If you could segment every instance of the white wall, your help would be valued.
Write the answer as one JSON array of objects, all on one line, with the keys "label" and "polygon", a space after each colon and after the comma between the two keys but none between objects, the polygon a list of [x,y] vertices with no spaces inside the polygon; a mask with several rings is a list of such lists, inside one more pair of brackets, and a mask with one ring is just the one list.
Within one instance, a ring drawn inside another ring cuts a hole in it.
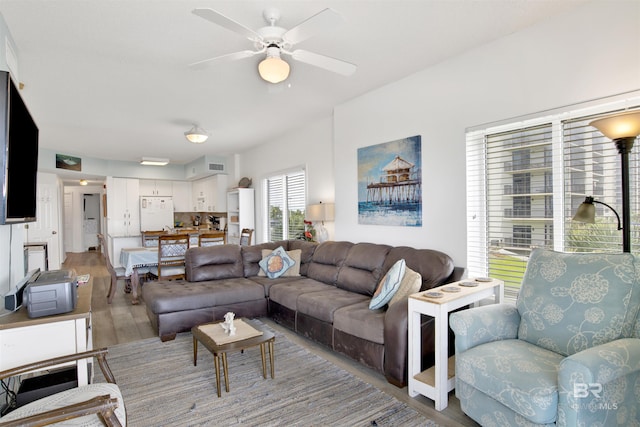
[{"label": "white wall", "polygon": [[[465,129],[476,125],[510,118],[633,90],[640,89],[640,2],[594,2],[580,8],[568,15],[558,17],[454,58],[395,83],[336,107],[334,115],[334,158],[335,166],[336,238],[341,240],[364,241],[437,249],[452,256],[456,265],[466,266],[466,214]],[[422,134],[423,190],[423,224],[422,228],[361,225],[357,224],[357,148]]]},{"label": "white wall", "polygon": [[[264,237],[265,231],[263,210],[265,205],[262,185],[262,181],[270,175],[296,167],[302,166],[306,168],[307,175],[307,203],[312,204],[320,201],[328,203],[334,201],[334,178],[332,132],[332,120],[327,118],[304,127],[293,130],[279,139],[258,147],[240,155],[239,165],[240,169],[239,175],[252,178],[255,191],[256,215],[256,230],[254,234],[257,244],[265,241]],[[331,238],[333,237],[333,222],[325,224]]]}]

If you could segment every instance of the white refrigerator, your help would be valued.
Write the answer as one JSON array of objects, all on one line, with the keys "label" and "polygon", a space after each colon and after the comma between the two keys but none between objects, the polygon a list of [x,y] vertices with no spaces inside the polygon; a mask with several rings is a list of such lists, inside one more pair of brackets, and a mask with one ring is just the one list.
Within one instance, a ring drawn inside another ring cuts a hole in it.
[{"label": "white refrigerator", "polygon": [[173,201],[171,197],[154,196],[154,197],[144,196],[140,198],[140,223],[141,231],[156,231],[174,227],[174,212]]}]

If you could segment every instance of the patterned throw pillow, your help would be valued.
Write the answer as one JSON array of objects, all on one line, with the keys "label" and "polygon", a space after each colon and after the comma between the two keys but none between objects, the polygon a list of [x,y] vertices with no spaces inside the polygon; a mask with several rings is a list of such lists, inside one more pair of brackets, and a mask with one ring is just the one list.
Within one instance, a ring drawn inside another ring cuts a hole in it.
[{"label": "patterned throw pillow", "polygon": [[[294,264],[281,276],[284,277],[299,277],[300,275],[301,249],[286,251],[286,254],[294,260]],[[272,250],[268,249],[262,249],[262,258],[264,259],[272,253]],[[265,270],[261,268],[258,272],[258,276],[262,277],[266,276]]]},{"label": "patterned throw pillow", "polygon": [[281,276],[296,263],[286,252],[282,246],[280,246],[274,250],[267,256],[262,259],[259,263],[259,265],[264,271],[267,277],[272,278],[277,278]]},{"label": "patterned throw pillow", "polygon": [[389,302],[389,305],[392,305],[397,302],[407,297],[412,294],[419,292],[422,285],[422,277],[419,273],[414,271],[408,267],[406,267],[404,276],[399,286],[398,290]]},{"label": "patterned throw pillow", "polygon": [[405,274],[406,264],[404,259],[400,259],[391,267],[387,273],[381,280],[370,302],[369,307],[371,309],[378,309],[384,307],[392,298],[398,290],[401,282]]}]

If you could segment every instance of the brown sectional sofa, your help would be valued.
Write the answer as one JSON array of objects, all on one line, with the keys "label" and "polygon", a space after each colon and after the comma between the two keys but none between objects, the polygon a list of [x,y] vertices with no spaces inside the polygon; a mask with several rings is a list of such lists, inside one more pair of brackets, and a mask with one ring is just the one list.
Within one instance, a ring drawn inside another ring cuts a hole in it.
[{"label": "brown sectional sofa", "polygon": [[[226,312],[233,311],[237,317],[270,317],[279,323],[301,334],[384,374],[389,382],[398,386],[406,385],[408,320],[406,298],[384,309],[372,310],[368,308],[369,302],[381,278],[398,259],[405,259],[407,266],[422,275],[422,290],[460,279],[463,270],[454,266],[450,257],[440,251],[366,243],[336,242],[315,243],[298,240],[289,240],[250,246],[224,245],[189,249],[186,256],[186,281],[162,281],[145,283],[142,293],[151,322],[163,341],[173,339],[176,333],[190,330],[193,326],[215,320],[221,320]],[[258,274],[263,249],[274,249],[280,246],[287,250],[301,249],[300,276],[271,279]],[[423,327],[423,363],[425,368],[433,364],[433,326],[430,318],[426,318]]]}]

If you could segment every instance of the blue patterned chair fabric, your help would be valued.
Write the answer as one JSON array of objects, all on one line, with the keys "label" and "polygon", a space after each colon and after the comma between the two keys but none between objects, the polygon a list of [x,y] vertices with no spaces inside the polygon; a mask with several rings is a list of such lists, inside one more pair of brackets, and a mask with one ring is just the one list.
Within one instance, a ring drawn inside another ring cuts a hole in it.
[{"label": "blue patterned chair fabric", "polygon": [[478,307],[450,314],[450,324],[455,334],[456,362],[456,395],[464,412],[483,426],[612,426],[640,426],[640,321],[637,316],[640,306],[640,271],[632,254],[561,253],[537,248],[531,253],[516,305],[503,304]]}]

